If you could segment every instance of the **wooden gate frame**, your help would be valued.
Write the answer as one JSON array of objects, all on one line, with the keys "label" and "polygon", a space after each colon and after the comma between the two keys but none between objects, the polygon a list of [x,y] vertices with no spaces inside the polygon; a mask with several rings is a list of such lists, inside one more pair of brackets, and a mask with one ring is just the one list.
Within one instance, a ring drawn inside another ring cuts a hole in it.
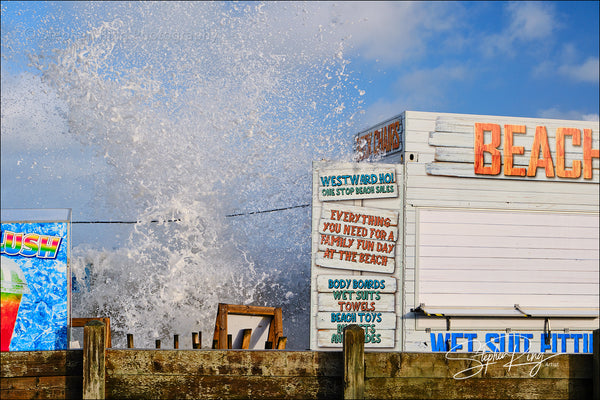
[{"label": "wooden gate frame", "polygon": [[106,348],[112,348],[111,336],[110,319],[109,317],[89,317],[85,318],[71,318],[71,327],[84,327],[90,321],[96,320],[105,323],[106,344]]},{"label": "wooden gate frame", "polygon": [[228,334],[227,317],[229,314],[240,315],[263,316],[272,317],[269,328],[268,340],[271,344],[271,348],[278,348],[283,344],[285,347],[285,341],[283,337],[282,316],[282,307],[268,307],[256,306],[236,305],[219,303],[215,326],[213,341],[213,349],[228,349]]}]

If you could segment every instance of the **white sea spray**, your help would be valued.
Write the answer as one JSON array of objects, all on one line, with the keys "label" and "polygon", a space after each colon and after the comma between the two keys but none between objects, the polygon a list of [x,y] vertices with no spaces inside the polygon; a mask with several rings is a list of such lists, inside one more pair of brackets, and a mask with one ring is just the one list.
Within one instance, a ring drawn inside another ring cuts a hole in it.
[{"label": "white sea spray", "polygon": [[[106,247],[101,243],[76,243],[71,261],[78,288],[72,302],[74,316],[111,316],[115,347],[124,347],[125,333],[133,333],[138,347],[149,346],[156,337],[166,341],[171,334],[190,335],[192,331],[203,331],[204,347],[210,344],[218,302],[284,307],[284,334],[289,337],[288,348],[308,347],[310,264],[311,161],[319,159],[349,159],[353,116],[360,111],[361,91],[353,81],[349,62],[344,57],[345,38],[335,33],[337,24],[311,26],[311,16],[320,11],[316,5],[300,3],[110,3],[54,4],[53,18],[40,21],[28,39],[35,43],[28,50],[29,62],[40,72],[42,84],[55,94],[67,136],[95,154],[77,167],[84,171],[101,161],[101,173],[88,175],[95,195],[90,203],[77,203],[77,196],[71,196],[74,219],[139,221],[119,228],[119,244]],[[21,56],[6,50],[11,42],[16,46],[26,38],[3,34],[4,65]],[[74,232],[96,229],[112,236],[111,226],[74,226]],[[297,206],[301,207],[266,213],[252,212]],[[191,341],[181,340],[182,347],[191,347]]]}]

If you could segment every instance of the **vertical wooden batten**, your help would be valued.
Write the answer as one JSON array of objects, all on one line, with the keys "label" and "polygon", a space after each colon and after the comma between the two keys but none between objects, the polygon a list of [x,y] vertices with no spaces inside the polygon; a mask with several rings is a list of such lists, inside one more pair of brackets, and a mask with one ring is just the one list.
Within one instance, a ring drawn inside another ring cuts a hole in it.
[{"label": "vertical wooden batten", "polygon": [[357,325],[351,324],[344,329],[343,349],[344,371],[344,399],[364,399],[364,393],[365,383],[364,342],[365,334],[363,329]]},{"label": "vertical wooden batten", "polygon": [[83,365],[83,382],[82,399],[105,399],[105,345],[106,337],[105,324],[100,321],[94,320],[87,323],[84,328]]}]

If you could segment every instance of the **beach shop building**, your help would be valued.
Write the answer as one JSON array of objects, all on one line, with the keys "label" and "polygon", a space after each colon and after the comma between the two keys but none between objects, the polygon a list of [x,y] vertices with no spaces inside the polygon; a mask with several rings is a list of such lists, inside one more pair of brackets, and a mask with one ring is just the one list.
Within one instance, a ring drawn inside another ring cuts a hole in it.
[{"label": "beach shop building", "polygon": [[355,135],[355,163],[321,162],[313,164],[311,303],[310,347],[314,350],[341,349],[343,328],[352,323],[365,328],[365,348],[379,351],[592,353],[592,331],[599,328],[599,122],[579,121],[407,111]]}]

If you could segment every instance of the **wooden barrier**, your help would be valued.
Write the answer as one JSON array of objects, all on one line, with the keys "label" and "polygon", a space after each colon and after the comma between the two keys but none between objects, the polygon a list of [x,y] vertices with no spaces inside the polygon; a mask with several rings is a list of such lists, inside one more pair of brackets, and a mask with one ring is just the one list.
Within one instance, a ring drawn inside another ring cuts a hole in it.
[{"label": "wooden barrier", "polygon": [[[484,353],[495,357],[485,368],[481,363],[481,355],[470,353],[416,353],[364,352],[359,337],[351,338],[356,328],[346,328],[345,352],[212,350],[167,350],[105,349],[100,338],[106,330],[98,326],[90,326],[95,333],[84,340],[84,350],[36,352],[1,352],[1,382],[0,399],[35,399],[90,398],[92,390],[96,390],[95,398],[102,398],[101,389],[93,389],[83,376],[96,374],[98,381],[105,381],[105,399],[238,398],[273,399],[286,398],[324,399],[335,398],[402,399],[593,399],[597,385],[598,336],[600,331],[594,333],[594,354],[543,354],[541,359],[529,354]],[[100,356],[105,353],[105,368],[101,368]],[[94,366],[104,371],[83,371]],[[361,350],[365,361],[359,361]]]},{"label": "wooden barrier", "polygon": [[82,399],[83,350],[62,350],[55,351],[0,352],[0,383],[0,399]]}]

